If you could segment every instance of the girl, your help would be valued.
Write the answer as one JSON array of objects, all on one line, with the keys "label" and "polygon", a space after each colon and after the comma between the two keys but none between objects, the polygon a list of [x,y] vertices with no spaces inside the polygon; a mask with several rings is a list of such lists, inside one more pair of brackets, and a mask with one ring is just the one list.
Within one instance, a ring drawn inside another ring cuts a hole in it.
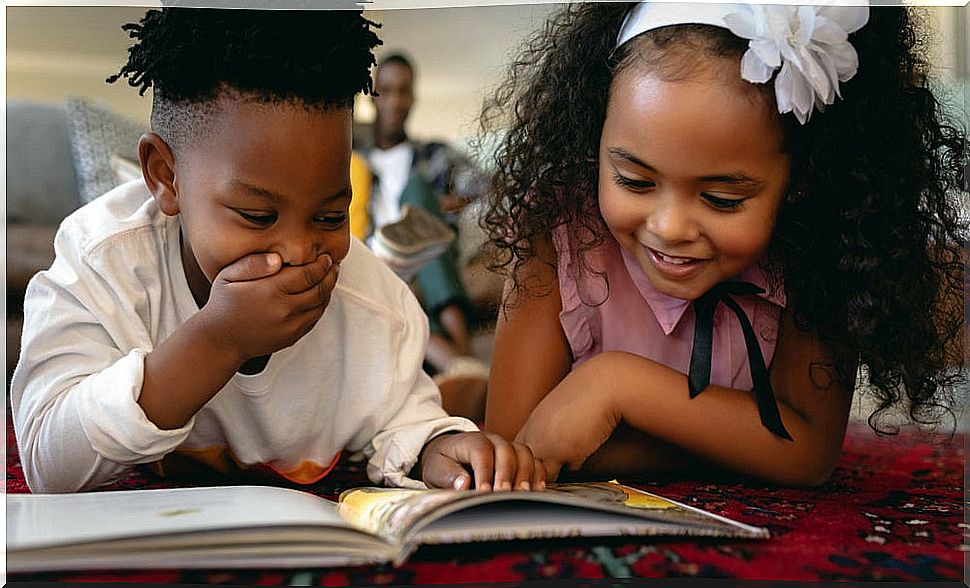
[{"label": "girl", "polygon": [[953,201],[967,156],[964,133],[944,120],[939,103],[928,88],[927,65],[916,53],[915,27],[904,8],[596,3],[568,7],[531,41],[483,112],[484,130],[510,127],[496,155],[498,171],[485,224],[496,254],[494,266],[509,276],[496,336],[485,428],[529,445],[554,479],[562,467],[598,475],[714,465],[781,484],[816,485],[827,479],[840,455],[857,372],[861,366],[877,403],[870,426],[899,404],[915,422],[938,422],[959,380],[961,313],[941,311],[962,289],[962,227]]}]

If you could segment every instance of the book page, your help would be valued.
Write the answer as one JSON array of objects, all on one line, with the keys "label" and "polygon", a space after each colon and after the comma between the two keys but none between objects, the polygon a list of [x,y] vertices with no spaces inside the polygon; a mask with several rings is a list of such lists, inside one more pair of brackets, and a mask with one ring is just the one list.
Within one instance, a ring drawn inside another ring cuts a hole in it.
[{"label": "book page", "polygon": [[438,490],[420,490],[412,489],[367,487],[347,490],[339,498],[338,513],[351,524],[369,533],[381,536],[388,540],[397,543],[410,527],[422,516],[433,511],[442,505],[476,492],[470,491]]},{"label": "book page", "polygon": [[[550,485],[546,492],[527,492],[483,493],[472,491],[360,488],[346,491],[340,496],[339,512],[353,525],[397,543],[405,543],[420,533],[420,542],[431,539],[435,542],[478,540],[494,535],[498,538],[511,538],[525,534],[532,536],[540,526],[544,529],[542,536],[558,536],[557,526],[570,529],[566,534],[656,534],[727,535],[758,537],[768,536],[765,530],[745,525],[645,492],[610,481]],[[514,516],[504,516],[504,511],[515,512]],[[484,516],[476,515],[473,511],[488,513]],[[620,524],[623,520],[636,526]]]},{"label": "book page", "polygon": [[348,527],[332,502],[297,490],[258,486],[214,487],[34,495],[7,495],[7,549],[12,550],[129,537],[138,537],[217,529],[241,529],[272,526],[314,526]]}]

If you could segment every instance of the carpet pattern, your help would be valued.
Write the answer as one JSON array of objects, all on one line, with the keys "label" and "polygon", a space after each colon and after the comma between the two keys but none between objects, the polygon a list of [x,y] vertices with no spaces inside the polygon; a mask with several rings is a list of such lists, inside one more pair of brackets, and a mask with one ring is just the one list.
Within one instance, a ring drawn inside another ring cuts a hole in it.
[{"label": "carpet pattern", "polygon": [[[905,432],[895,437],[877,438],[864,423],[851,424],[839,466],[829,482],[815,490],[779,488],[748,480],[710,478],[705,480],[630,478],[621,481],[736,520],[769,528],[773,537],[764,541],[710,540],[564,540],[423,547],[402,567],[380,566],[300,570],[171,570],[30,574],[9,574],[8,581],[95,581],[275,585],[386,585],[515,581],[566,578],[686,577],[829,581],[840,580],[928,581],[963,580],[964,556],[970,542],[970,526],[964,523],[964,434],[952,437]],[[301,489],[333,499],[344,488],[368,484],[362,464],[344,461],[324,481]],[[11,427],[7,427],[7,493],[28,492]],[[171,487],[174,483],[139,470],[108,488],[112,490]],[[220,479],[197,479],[179,486],[220,484]]]}]

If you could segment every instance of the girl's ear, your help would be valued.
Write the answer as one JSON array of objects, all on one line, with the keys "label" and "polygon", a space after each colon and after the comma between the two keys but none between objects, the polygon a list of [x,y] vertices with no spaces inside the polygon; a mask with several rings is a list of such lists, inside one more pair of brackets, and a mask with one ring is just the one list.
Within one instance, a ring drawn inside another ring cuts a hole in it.
[{"label": "girl's ear", "polygon": [[179,210],[175,169],[175,159],[172,149],[157,133],[151,132],[142,135],[139,140],[138,151],[143,178],[163,214],[171,216],[178,214]]}]

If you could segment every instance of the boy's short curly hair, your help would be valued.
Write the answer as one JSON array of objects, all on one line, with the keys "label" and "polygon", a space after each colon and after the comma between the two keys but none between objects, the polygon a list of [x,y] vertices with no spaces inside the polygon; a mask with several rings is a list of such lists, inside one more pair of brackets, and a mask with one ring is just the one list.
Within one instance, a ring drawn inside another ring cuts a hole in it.
[{"label": "boy's short curly hair", "polygon": [[309,109],[351,108],[358,92],[371,93],[370,67],[375,63],[373,48],[382,43],[371,28],[379,26],[363,17],[360,9],[334,10],[266,10],[170,8],[149,10],[140,22],[122,26],[137,42],[128,49],[128,61],[119,72],[105,80],[112,83],[123,77],[142,94],[153,88],[152,127],[175,149],[202,129],[216,98],[230,93],[263,103],[284,102],[301,103]]}]

